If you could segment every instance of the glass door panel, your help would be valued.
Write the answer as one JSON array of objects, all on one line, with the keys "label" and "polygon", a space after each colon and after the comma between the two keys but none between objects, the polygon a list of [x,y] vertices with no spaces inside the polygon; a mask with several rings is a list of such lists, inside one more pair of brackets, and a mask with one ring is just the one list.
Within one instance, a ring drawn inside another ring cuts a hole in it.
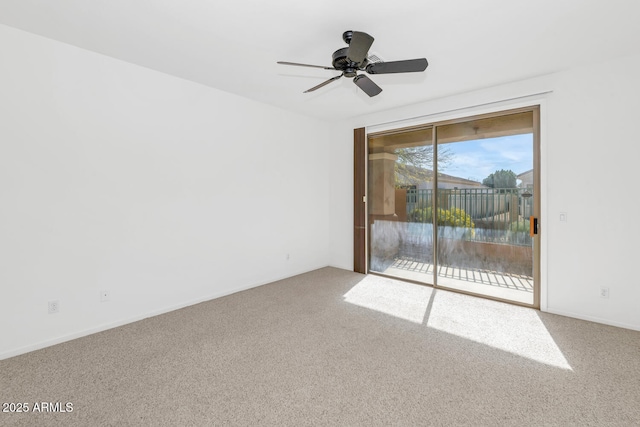
[{"label": "glass door panel", "polygon": [[434,174],[433,169],[434,154],[433,145],[433,131],[431,127],[427,127],[383,135],[370,136],[368,140],[368,182],[369,266],[371,271],[426,283],[433,284],[433,218],[429,213],[432,208],[433,198],[432,182]]},{"label": "glass door panel", "polygon": [[478,294],[534,306],[534,273],[533,238],[530,234],[530,217],[534,215],[534,149],[533,112],[527,112],[456,123],[437,127],[438,174],[436,179],[437,227],[437,286]]}]

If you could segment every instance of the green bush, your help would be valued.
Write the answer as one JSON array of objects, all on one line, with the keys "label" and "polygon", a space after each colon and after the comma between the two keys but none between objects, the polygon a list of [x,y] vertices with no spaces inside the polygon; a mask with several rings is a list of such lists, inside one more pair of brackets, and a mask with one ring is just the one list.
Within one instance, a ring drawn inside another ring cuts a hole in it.
[{"label": "green bush", "polygon": [[[451,209],[438,209],[437,225],[442,226],[462,227],[471,229],[475,229],[475,225],[471,218],[463,209],[457,208],[453,208]],[[432,207],[420,208],[415,209],[409,213],[408,218],[409,222],[432,223]]]},{"label": "green bush", "polygon": [[408,218],[407,218],[409,222],[426,223],[432,223],[432,208],[417,208],[413,210],[409,213]]},{"label": "green bush", "polygon": [[529,233],[530,229],[530,225],[528,220],[524,220],[526,221],[521,221],[515,222],[510,225],[510,230],[513,232],[525,232]]}]

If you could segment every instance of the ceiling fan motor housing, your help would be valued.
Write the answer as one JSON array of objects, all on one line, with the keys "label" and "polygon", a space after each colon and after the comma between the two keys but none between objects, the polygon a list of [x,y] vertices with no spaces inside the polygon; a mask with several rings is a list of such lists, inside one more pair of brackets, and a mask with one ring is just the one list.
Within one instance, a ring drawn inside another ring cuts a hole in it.
[{"label": "ceiling fan motor housing", "polygon": [[365,59],[363,63],[359,64],[352,62],[347,58],[347,54],[348,48],[341,48],[334,52],[332,56],[332,64],[334,68],[338,70],[343,71],[345,77],[355,77],[358,69],[363,70],[369,62]]}]

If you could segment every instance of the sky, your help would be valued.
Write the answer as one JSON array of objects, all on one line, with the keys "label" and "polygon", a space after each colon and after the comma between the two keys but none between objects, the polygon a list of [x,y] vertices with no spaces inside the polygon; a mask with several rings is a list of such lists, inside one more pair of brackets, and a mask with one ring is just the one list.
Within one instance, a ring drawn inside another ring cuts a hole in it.
[{"label": "sky", "polygon": [[445,148],[453,154],[451,163],[447,166],[439,165],[439,172],[480,182],[494,172],[502,169],[514,171],[516,176],[533,168],[533,135],[529,134],[501,137],[459,142],[446,144],[438,149]]}]

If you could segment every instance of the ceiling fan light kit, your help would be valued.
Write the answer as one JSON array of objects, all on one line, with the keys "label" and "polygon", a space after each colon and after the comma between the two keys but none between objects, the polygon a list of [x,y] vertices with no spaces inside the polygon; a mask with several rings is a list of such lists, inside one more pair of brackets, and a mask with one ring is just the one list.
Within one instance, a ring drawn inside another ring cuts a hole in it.
[{"label": "ceiling fan light kit", "polygon": [[364,74],[358,74],[359,70],[368,74],[385,74],[415,72],[424,72],[429,64],[425,58],[386,62],[370,62],[367,54],[375,39],[367,33],[355,31],[344,31],[342,38],[349,46],[335,51],[332,56],[332,67],[304,64],[291,62],[279,61],[278,64],[326,69],[341,71],[341,74],[307,90],[303,93],[312,92],[326,85],[343,77],[353,78],[353,82],[370,97],[376,96],[383,90]]}]

